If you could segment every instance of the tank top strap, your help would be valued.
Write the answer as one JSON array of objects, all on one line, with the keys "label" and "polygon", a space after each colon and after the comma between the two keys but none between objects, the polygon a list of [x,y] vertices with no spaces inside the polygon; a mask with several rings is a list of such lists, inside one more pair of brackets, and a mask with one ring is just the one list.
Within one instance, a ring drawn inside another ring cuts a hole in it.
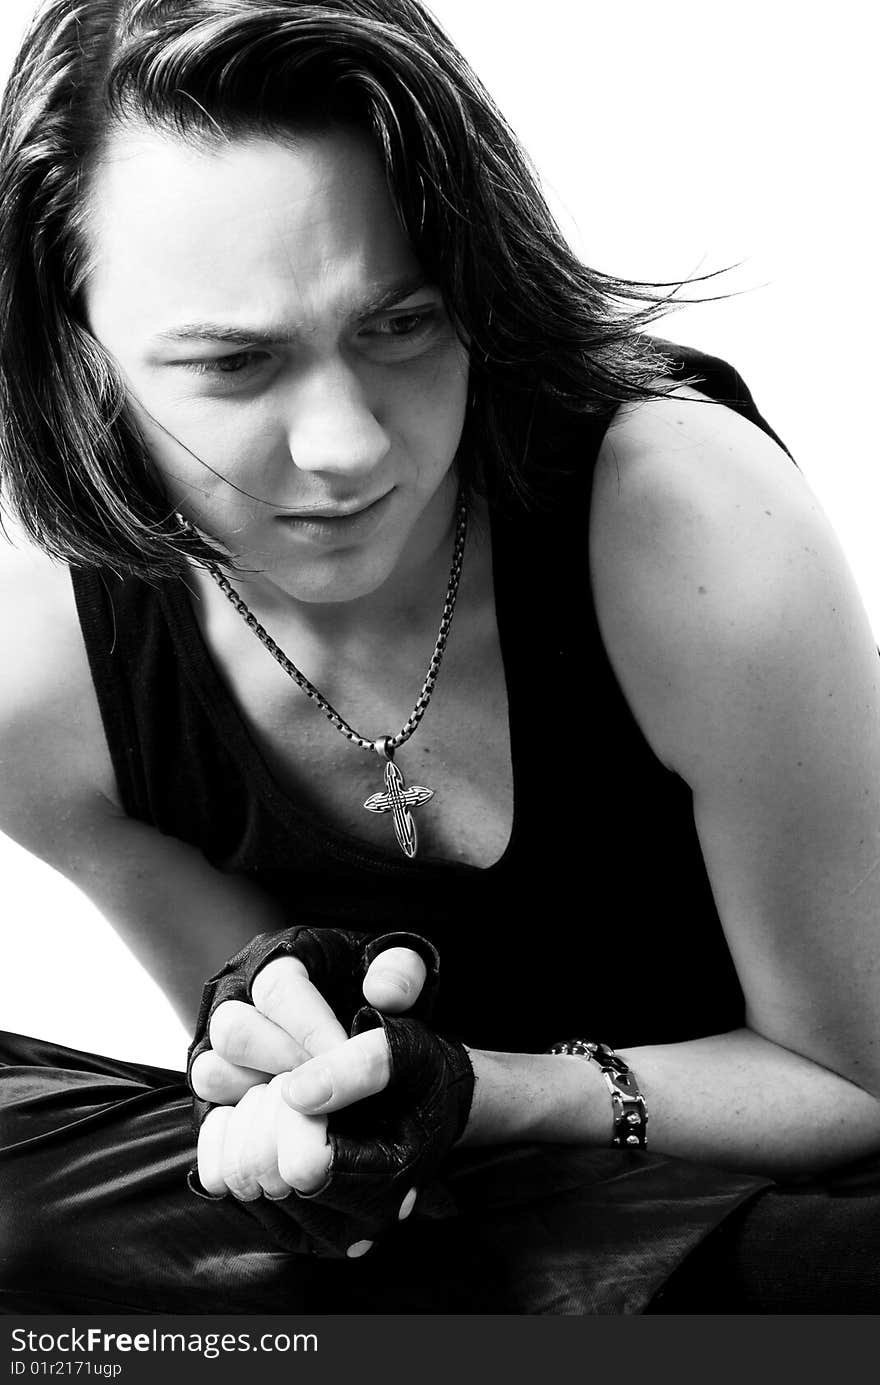
[{"label": "tank top strap", "polygon": [[125,582],[106,571],[76,566],[70,569],[76,607],[121,803],[127,815],[142,820],[149,820],[149,791],[141,730],[133,698],[137,677],[133,685],[128,671],[147,668],[150,652],[161,638],[158,604],[151,589],[142,583]]}]

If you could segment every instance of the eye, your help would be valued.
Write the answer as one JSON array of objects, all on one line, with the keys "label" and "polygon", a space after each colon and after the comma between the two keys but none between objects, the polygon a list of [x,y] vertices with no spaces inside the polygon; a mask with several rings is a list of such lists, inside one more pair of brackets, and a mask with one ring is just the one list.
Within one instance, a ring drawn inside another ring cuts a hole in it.
[{"label": "eye", "polygon": [[260,365],[266,358],[266,353],[250,350],[245,350],[219,357],[189,361],[184,363],[188,369],[197,374],[226,376],[244,374]]},{"label": "eye", "polygon": [[428,351],[438,340],[447,321],[445,309],[441,303],[430,303],[380,314],[364,323],[356,336],[364,348],[378,360],[391,363],[410,359]]},{"label": "eye", "polygon": [[437,310],[433,308],[427,308],[412,311],[380,320],[365,331],[367,335],[398,337],[406,337],[424,328],[435,321],[437,316]]}]

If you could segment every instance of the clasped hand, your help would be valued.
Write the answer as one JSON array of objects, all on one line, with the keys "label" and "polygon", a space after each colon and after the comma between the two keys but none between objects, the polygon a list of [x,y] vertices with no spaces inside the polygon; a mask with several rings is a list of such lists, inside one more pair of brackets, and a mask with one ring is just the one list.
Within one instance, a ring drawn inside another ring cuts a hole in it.
[{"label": "clasped hand", "polygon": [[[390,1074],[388,1047],[382,1028],[372,1029],[352,1039],[297,957],[285,956],[267,963],[253,980],[251,1002],[225,1000],[214,1011],[209,1024],[210,1047],[193,1061],[189,1079],[197,1096],[213,1104],[199,1130],[198,1161],[199,1179],[207,1192],[218,1195],[228,1192],[244,1202],[258,1197],[283,1198],[291,1192],[313,1193],[326,1181],[330,1156],[326,1117],[386,1088]],[[422,991],[427,974],[424,960],[410,948],[394,947],[380,954],[369,966],[363,984],[363,1000],[385,1014],[409,1011]]]},{"label": "clasped hand", "polygon": [[[190,1076],[199,1121],[198,1176],[205,1193],[251,1202],[264,1197],[280,1203],[296,1194],[289,1210],[320,1251],[351,1250],[352,1237],[372,1236],[411,1210],[417,1186],[430,1176],[466,1124],[473,1090],[473,1074],[465,1048],[436,1036],[409,1013],[426,1011],[436,982],[437,957],[430,945],[410,935],[390,935],[372,940],[340,930],[298,928],[281,935],[260,935],[207,984],[190,1060]],[[394,943],[397,939],[416,942],[421,951]],[[347,1112],[333,1123],[329,1116]]]}]

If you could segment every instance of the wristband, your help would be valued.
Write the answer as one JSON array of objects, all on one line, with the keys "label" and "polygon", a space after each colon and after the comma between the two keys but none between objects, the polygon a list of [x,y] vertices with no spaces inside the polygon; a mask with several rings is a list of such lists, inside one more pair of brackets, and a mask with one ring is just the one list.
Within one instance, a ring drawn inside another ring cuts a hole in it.
[{"label": "wristband", "polygon": [[599,1067],[610,1092],[614,1124],[611,1144],[617,1148],[646,1149],[648,1115],[645,1099],[639,1088],[635,1075],[622,1058],[609,1045],[578,1039],[571,1039],[554,1044],[546,1051],[551,1054],[571,1055],[593,1062]]}]

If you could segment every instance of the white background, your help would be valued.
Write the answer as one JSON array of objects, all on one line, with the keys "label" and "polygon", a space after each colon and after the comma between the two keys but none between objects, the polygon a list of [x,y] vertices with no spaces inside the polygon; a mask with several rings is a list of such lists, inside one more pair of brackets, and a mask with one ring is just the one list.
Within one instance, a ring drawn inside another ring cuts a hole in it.
[{"label": "white background", "polygon": [[[665,335],[729,358],[747,379],[762,411],[788,444],[838,530],[877,632],[880,628],[880,565],[875,534],[880,497],[876,432],[878,216],[876,206],[878,9],[871,0],[840,0],[835,6],[792,0],[659,4],[654,0],[599,4],[578,0],[435,0],[434,12],[469,58],[532,156],[558,215],[582,257],[605,271],[662,282],[740,262],[741,267],[715,287],[739,291],[731,301],[686,309],[657,328]],[[163,999],[84,898],[48,868],[0,838],[6,937],[0,987],[0,1026],[157,1064],[181,1065],[187,1037]],[[0,76],[4,76],[32,4],[5,0],[0,15]]]}]

